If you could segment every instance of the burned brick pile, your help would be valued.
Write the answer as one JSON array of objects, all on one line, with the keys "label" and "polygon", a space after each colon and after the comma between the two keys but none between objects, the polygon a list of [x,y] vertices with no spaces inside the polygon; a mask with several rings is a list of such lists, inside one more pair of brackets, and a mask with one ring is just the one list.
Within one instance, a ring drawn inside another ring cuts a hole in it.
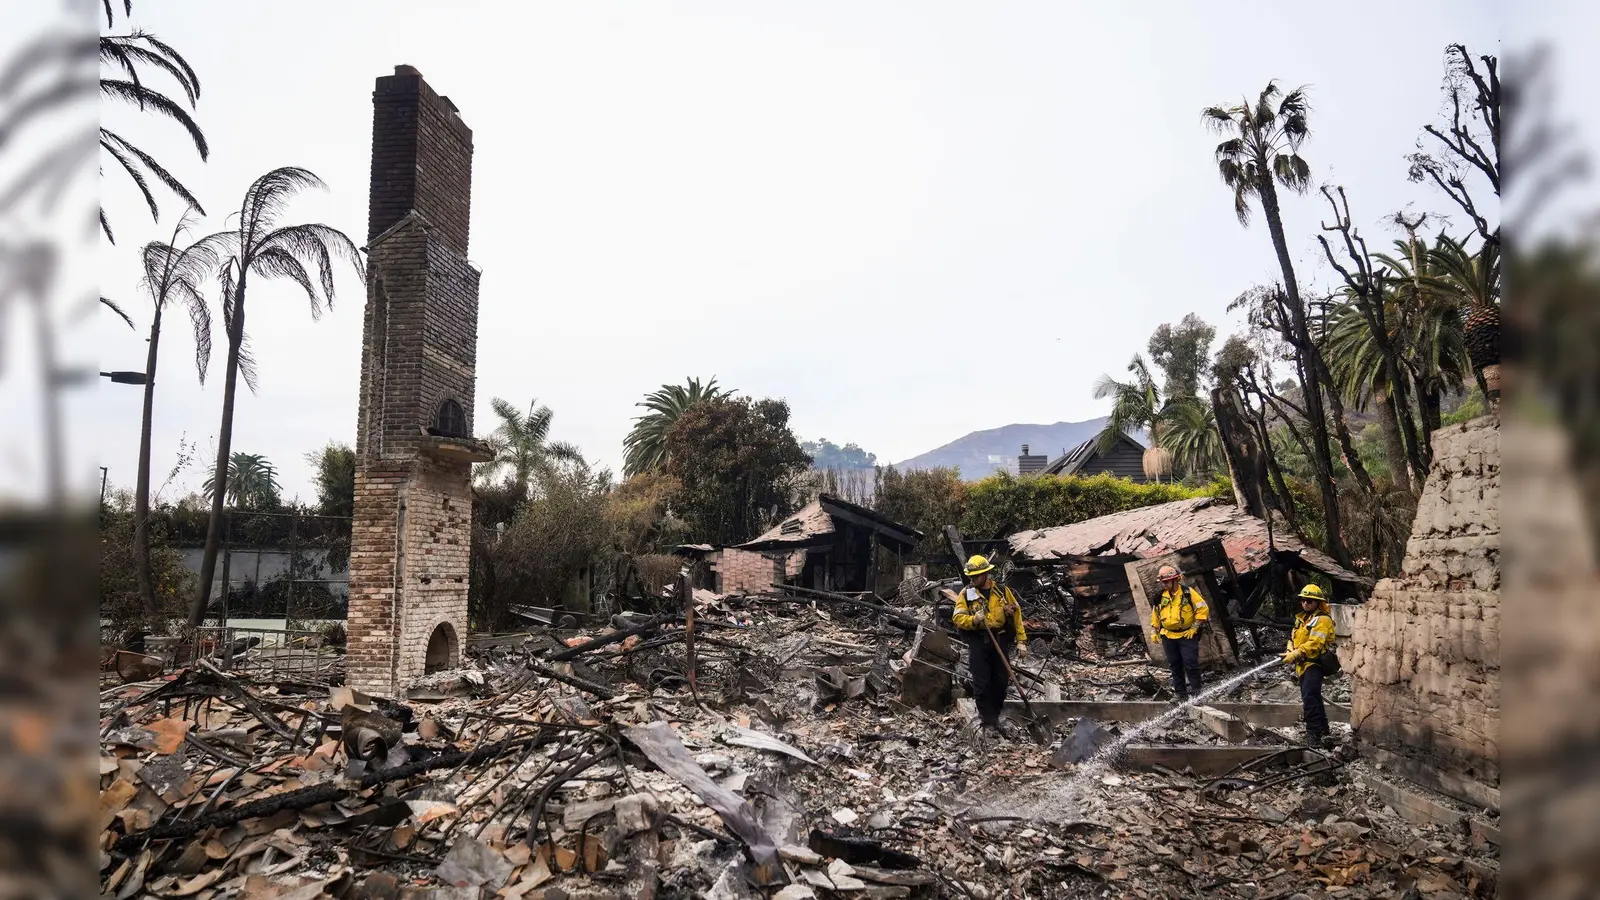
[{"label": "burned brick pile", "polygon": [[1411,800],[1390,794],[1346,745],[1329,751],[1300,748],[1284,708],[1295,689],[1276,676],[1244,682],[1234,697],[1173,715],[1142,645],[1047,648],[1052,622],[1037,621],[1036,652],[1021,683],[1049,724],[1050,744],[987,737],[973,727],[959,643],[942,639],[936,584],[914,584],[892,599],[799,590],[744,597],[695,592],[691,628],[683,614],[617,615],[605,628],[477,637],[460,668],[426,676],[391,698],[369,697],[327,679],[277,673],[262,648],[249,648],[226,669],[209,659],[123,683],[111,672],[101,699],[100,819],[103,893],[115,897],[371,898],[832,897],[1475,897],[1495,894],[1497,832],[1482,816],[1417,826]]}]

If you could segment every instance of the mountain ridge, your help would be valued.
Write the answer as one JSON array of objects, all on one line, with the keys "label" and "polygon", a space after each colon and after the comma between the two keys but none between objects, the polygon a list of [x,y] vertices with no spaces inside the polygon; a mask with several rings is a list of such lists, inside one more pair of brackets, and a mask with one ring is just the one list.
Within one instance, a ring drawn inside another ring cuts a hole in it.
[{"label": "mountain ridge", "polygon": [[1003,469],[1014,474],[1017,468],[1017,458],[1024,444],[1029,445],[1031,454],[1047,456],[1052,460],[1103,430],[1108,418],[1103,416],[1079,422],[1059,422],[1052,424],[1015,423],[972,432],[929,451],[893,464],[899,471],[944,467],[957,467],[964,481],[978,480]]}]

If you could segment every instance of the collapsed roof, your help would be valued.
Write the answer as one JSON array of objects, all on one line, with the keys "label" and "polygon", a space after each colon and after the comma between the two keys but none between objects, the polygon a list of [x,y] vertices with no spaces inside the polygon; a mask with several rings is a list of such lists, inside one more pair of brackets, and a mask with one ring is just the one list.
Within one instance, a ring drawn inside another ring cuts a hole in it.
[{"label": "collapsed roof", "polygon": [[795,549],[823,546],[831,543],[835,533],[842,530],[841,525],[863,528],[871,532],[879,542],[906,551],[913,549],[924,536],[919,531],[876,512],[823,493],[819,498],[753,540],[737,546],[747,550]]},{"label": "collapsed roof", "polygon": [[1275,528],[1269,539],[1268,523],[1231,504],[1220,503],[1212,498],[1196,498],[1138,508],[1067,525],[1019,532],[1006,539],[1015,558],[1025,562],[1045,563],[1070,557],[1111,556],[1138,559],[1168,554],[1214,538],[1219,539],[1235,571],[1242,576],[1263,567],[1271,561],[1269,550],[1297,552],[1304,563],[1336,580],[1370,589],[1371,581],[1343,567],[1326,554],[1306,546],[1290,533]]}]

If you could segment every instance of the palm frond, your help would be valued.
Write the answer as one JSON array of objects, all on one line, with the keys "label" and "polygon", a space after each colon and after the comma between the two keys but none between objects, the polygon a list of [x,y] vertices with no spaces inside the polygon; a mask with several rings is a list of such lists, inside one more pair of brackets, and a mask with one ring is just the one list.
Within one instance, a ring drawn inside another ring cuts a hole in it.
[{"label": "palm frond", "polygon": [[147,153],[126,140],[116,133],[103,128],[101,129],[102,145],[108,140],[136,158],[165,185],[199,213],[204,214],[204,210],[198,199],[176,178]]},{"label": "palm frond", "polygon": [[122,167],[134,182],[144,198],[150,210],[153,219],[159,219],[159,207],[142,172],[134,164],[122,150],[102,137],[100,143]]},{"label": "palm frond", "polygon": [[[103,5],[106,18],[106,28],[112,27],[114,23],[113,8],[113,0],[102,0]],[[124,16],[131,16],[131,12],[132,0],[123,0]]]},{"label": "palm frond", "polygon": [[100,304],[109,309],[126,323],[130,329],[134,329],[135,326],[130,316],[113,301],[108,298],[102,296],[98,298]]},{"label": "palm frond", "polygon": [[1252,114],[1253,122],[1258,125],[1271,121],[1274,117],[1273,101],[1282,94],[1275,79],[1268,82],[1259,95]]},{"label": "palm frond", "polygon": [[1299,146],[1310,133],[1309,124],[1310,106],[1307,88],[1303,86],[1288,92],[1278,104],[1277,116],[1280,121],[1280,128],[1287,141],[1291,151],[1297,150]]},{"label": "palm frond", "polygon": [[299,260],[308,260],[315,264],[324,299],[331,305],[335,292],[334,270],[336,261],[346,262],[354,267],[358,276],[364,277],[364,267],[359,250],[353,241],[340,230],[321,223],[306,223],[278,228],[262,238],[258,246],[280,249]]},{"label": "palm frond", "polygon": [[1279,183],[1297,193],[1304,193],[1311,185],[1311,175],[1309,166],[1303,158],[1294,153],[1278,154],[1272,161],[1275,175]]},{"label": "palm frond", "polygon": [[103,96],[135,105],[141,110],[148,109],[177,122],[184,127],[202,160],[209,159],[209,145],[201,128],[183,107],[159,92],[129,80],[101,78],[99,82],[100,91]]},{"label": "palm frond", "polygon": [[[144,88],[138,67],[145,65],[164,71],[179,83],[191,107],[196,105],[200,90],[199,78],[183,57],[170,47],[141,32],[135,32],[127,35],[103,36],[99,40],[99,56],[102,63],[114,65],[135,85]],[[140,41],[148,43],[149,47],[140,45]]]},{"label": "palm frond", "polygon": [[287,207],[288,200],[297,192],[304,189],[326,189],[325,183],[313,173],[301,167],[289,166],[272,170],[258,178],[246,191],[240,210],[240,228],[243,233],[243,245],[253,247],[267,234],[273,231],[277,219]]},{"label": "palm frond", "polygon": [[275,247],[267,247],[254,254],[251,261],[251,271],[268,278],[285,278],[298,284],[307,295],[313,321],[319,320],[322,313],[322,301],[310,276],[301,262],[286,251]]},{"label": "palm frond", "polygon": [[1220,107],[1208,107],[1201,111],[1202,124],[1209,130],[1220,135],[1229,133],[1237,130],[1236,109]]},{"label": "palm frond", "polygon": [[238,356],[238,369],[240,376],[245,382],[252,395],[258,394],[259,382],[258,367],[250,348],[248,333],[241,338]]},{"label": "palm frond", "polygon": [[568,442],[554,442],[547,445],[546,452],[552,458],[566,462],[583,464],[585,461],[578,447]]}]

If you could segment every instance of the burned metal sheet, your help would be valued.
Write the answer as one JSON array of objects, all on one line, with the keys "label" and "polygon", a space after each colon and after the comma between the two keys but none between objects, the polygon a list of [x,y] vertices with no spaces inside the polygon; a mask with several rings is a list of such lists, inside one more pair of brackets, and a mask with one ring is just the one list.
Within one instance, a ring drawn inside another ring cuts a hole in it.
[{"label": "burned metal sheet", "polygon": [[816,765],[816,760],[794,747],[770,735],[751,729],[733,726],[723,737],[724,741],[730,744],[783,754]]},{"label": "burned metal sheet", "polygon": [[652,763],[690,789],[717,812],[730,832],[744,842],[755,865],[755,876],[761,884],[771,884],[782,878],[776,842],[759,825],[753,808],[741,797],[716,783],[690,755],[667,723],[653,722],[648,725],[625,727],[624,734]]}]

